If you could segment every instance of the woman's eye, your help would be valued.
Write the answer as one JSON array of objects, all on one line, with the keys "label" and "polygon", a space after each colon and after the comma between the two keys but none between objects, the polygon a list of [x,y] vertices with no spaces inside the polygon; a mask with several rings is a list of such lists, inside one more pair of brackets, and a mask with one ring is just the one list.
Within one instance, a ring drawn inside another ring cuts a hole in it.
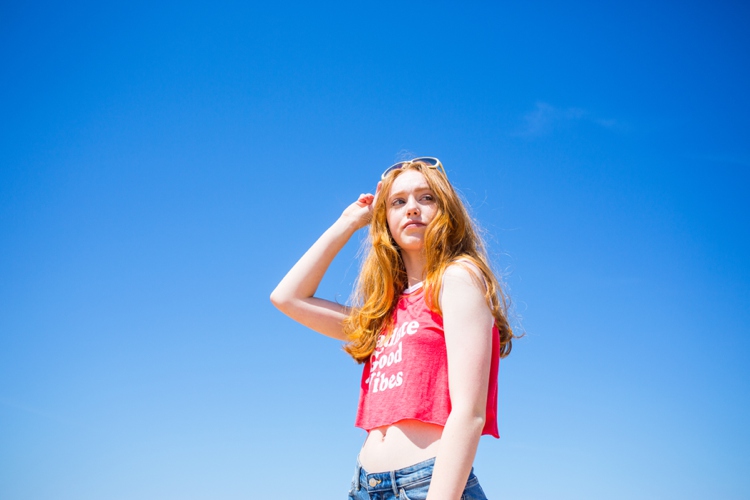
[{"label": "woman's eye", "polygon": [[426,195],[421,198],[425,201],[433,201],[434,199],[435,198],[431,195]]},{"label": "woman's eye", "polygon": [[403,199],[395,199],[391,202],[392,206],[396,206],[401,205],[405,202],[404,201]]}]

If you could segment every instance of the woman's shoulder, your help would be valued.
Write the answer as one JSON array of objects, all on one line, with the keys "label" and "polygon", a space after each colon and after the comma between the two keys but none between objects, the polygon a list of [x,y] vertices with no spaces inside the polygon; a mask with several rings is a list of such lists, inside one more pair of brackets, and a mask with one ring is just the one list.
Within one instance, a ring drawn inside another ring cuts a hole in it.
[{"label": "woman's shoulder", "polygon": [[461,256],[449,263],[444,272],[443,281],[447,278],[458,279],[470,279],[482,289],[486,289],[487,283],[487,279],[475,259],[467,256]]},{"label": "woman's shoulder", "polygon": [[487,280],[475,260],[468,257],[460,257],[449,263],[443,274],[439,299],[442,308],[443,301],[447,293],[451,297],[471,295],[472,296],[483,297],[487,291]]}]

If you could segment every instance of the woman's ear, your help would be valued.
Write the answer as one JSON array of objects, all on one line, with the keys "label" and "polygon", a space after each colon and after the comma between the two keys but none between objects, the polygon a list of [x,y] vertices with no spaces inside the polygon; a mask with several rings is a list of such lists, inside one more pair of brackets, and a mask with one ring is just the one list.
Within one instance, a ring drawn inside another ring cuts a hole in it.
[{"label": "woman's ear", "polygon": [[379,181],[376,188],[376,191],[371,207],[372,205],[373,209],[376,204],[381,191],[382,185],[382,181]]}]

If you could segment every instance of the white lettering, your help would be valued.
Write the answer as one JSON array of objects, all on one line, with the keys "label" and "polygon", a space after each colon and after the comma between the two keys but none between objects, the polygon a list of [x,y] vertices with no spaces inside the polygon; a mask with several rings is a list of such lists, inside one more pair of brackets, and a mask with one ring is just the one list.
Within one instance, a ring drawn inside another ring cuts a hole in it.
[{"label": "white lettering", "polygon": [[372,373],[369,379],[369,387],[372,393],[376,393],[399,387],[403,384],[403,372],[400,371],[395,374],[388,376],[380,372]]},{"label": "white lettering", "polygon": [[388,378],[385,376],[381,376],[379,380],[379,387],[378,387],[381,392],[386,390],[387,388],[388,390]]},{"label": "white lettering", "polygon": [[[402,339],[407,335],[413,335],[419,332],[419,322],[415,321],[405,321],[393,329],[390,336],[382,335],[378,337],[376,347],[370,359],[371,367],[371,373],[369,377],[365,382],[369,384],[369,388],[372,393],[382,392],[402,385],[404,381],[404,376],[402,371],[389,375],[382,372],[383,369],[402,362],[403,360],[403,343]],[[395,349],[392,347],[398,344]]]},{"label": "white lettering", "polygon": [[391,334],[388,340],[385,344],[386,348],[392,346],[395,340],[398,336],[398,329],[396,328]]}]

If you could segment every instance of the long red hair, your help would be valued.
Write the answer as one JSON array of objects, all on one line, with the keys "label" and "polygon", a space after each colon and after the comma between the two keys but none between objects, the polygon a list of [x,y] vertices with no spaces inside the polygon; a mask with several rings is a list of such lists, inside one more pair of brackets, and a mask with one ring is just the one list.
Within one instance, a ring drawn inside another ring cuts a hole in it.
[{"label": "long red hair", "polygon": [[365,362],[375,349],[378,336],[384,332],[388,333],[392,327],[392,315],[399,297],[408,284],[406,271],[398,248],[391,235],[387,222],[387,196],[395,179],[406,170],[412,169],[421,172],[435,195],[437,203],[437,213],[426,229],[424,248],[426,263],[424,286],[428,308],[440,314],[439,297],[443,274],[450,265],[460,261],[469,262],[482,274],[475,277],[485,292],[485,299],[495,319],[500,338],[500,354],[503,358],[511,352],[512,340],[515,336],[507,320],[507,300],[500,284],[490,268],[483,243],[461,199],[442,172],[418,161],[391,173],[383,181],[380,193],[374,207],[370,228],[370,245],[360,271],[353,296],[351,312],[344,322],[344,330],[350,340],[343,349],[359,363]]}]

